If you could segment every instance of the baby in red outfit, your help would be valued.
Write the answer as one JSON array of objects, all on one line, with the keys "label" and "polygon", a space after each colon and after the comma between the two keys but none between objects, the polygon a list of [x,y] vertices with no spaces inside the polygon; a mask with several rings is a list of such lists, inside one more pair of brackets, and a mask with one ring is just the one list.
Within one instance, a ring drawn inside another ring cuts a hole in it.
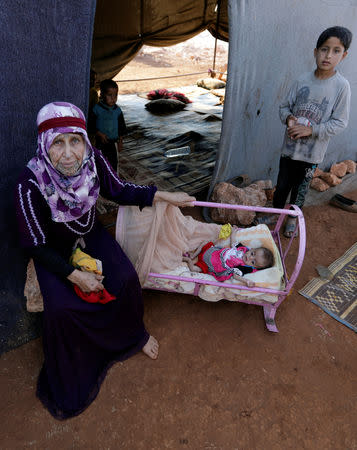
[{"label": "baby in red outfit", "polygon": [[212,242],[204,243],[188,256],[183,256],[183,261],[188,264],[190,271],[207,273],[215,277],[217,281],[221,282],[230,279],[231,277],[252,288],[255,284],[252,280],[244,279],[245,274],[255,272],[259,269],[267,268],[272,266],[274,262],[274,258],[272,252],[268,249],[264,247],[254,248],[248,248],[240,243],[232,245],[231,247],[222,247],[223,240],[220,239],[214,243]]}]

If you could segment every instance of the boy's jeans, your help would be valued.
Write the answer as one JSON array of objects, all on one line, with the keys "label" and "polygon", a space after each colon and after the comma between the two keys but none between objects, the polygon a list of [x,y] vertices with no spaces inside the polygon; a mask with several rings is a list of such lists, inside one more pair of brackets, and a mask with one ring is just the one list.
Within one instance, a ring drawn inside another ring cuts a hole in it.
[{"label": "boy's jeans", "polygon": [[291,192],[289,203],[302,207],[304,203],[306,194],[316,168],[317,164],[310,163],[302,161],[294,160],[289,157],[282,155],[280,159],[278,179],[276,189],[274,193],[273,204],[274,208],[284,208],[290,191]]}]

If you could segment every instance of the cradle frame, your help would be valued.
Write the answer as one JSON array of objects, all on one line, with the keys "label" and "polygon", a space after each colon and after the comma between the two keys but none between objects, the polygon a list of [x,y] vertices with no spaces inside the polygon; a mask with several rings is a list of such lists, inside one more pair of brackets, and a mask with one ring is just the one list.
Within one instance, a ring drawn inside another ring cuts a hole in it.
[{"label": "cradle frame", "polygon": [[[279,217],[275,226],[271,233],[279,252],[283,268],[285,285],[285,289],[279,290],[256,287],[249,287],[240,285],[200,279],[150,272],[147,277],[154,278],[158,278],[195,283],[194,292],[189,295],[198,295],[200,287],[203,284],[235,289],[253,291],[278,295],[278,300],[273,304],[261,301],[250,300],[250,298],[237,300],[237,302],[257,305],[263,307],[264,318],[267,329],[272,332],[279,332],[275,322],[275,316],[278,308],[289,294],[300,272],[304,259],[306,244],[306,232],[304,216],[300,208],[295,205],[288,205],[283,209],[271,208],[252,206],[236,205],[221,203],[194,201],[193,206],[239,210],[261,212],[267,214],[278,214]],[[297,217],[297,225],[285,248],[283,248],[280,236],[280,231],[286,215]],[[298,253],[295,265],[290,277],[288,276],[285,261],[294,239],[298,230],[299,235]],[[153,289],[170,292],[178,292],[174,289],[149,287]]]}]

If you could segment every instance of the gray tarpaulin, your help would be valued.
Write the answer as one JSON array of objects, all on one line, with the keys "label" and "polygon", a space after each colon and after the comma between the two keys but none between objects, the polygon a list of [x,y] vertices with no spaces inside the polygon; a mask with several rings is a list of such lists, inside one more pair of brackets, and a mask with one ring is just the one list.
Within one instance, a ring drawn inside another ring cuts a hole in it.
[{"label": "gray tarpaulin", "polygon": [[325,169],[335,162],[350,158],[356,161],[357,153],[357,56],[357,0],[301,0],[297,1],[277,0],[230,0],[228,9],[229,25],[229,52],[228,75],[220,146],[214,174],[212,179],[211,190],[217,182],[226,180],[243,173],[248,174],[251,179],[271,178],[276,181],[280,152],[284,131],[278,115],[278,107],[294,79],[300,74],[315,69],[313,51],[319,34],[326,28],[336,25],[348,27],[355,35],[347,58],[339,66],[339,70],[351,83],[352,97],[350,120],[348,128],[341,134],[332,138],[324,161],[320,166]]}]

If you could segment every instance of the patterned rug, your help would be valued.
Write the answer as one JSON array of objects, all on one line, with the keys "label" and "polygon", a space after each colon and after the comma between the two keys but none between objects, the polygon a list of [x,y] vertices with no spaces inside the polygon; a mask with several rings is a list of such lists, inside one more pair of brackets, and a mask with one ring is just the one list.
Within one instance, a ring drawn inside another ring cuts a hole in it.
[{"label": "patterned rug", "polygon": [[320,307],[327,313],[356,332],[357,332],[357,243],[355,243],[344,255],[331,264],[328,268],[329,278],[320,277],[312,279],[299,293]]},{"label": "patterned rug", "polygon": [[[216,161],[216,155],[219,145],[222,123],[223,105],[217,105],[217,97],[205,89],[193,85],[177,89],[194,101],[187,105],[184,110],[171,114],[162,115],[152,114],[146,110],[145,105],[148,100],[136,94],[119,95],[119,103],[123,111],[128,131],[123,140],[123,150],[119,155],[119,173],[125,180],[134,182],[138,184],[155,184],[160,190],[175,191],[181,190],[191,195],[195,195],[207,189],[210,185]],[[183,147],[190,147],[190,153],[182,156],[170,157],[165,157],[166,151]]]}]

